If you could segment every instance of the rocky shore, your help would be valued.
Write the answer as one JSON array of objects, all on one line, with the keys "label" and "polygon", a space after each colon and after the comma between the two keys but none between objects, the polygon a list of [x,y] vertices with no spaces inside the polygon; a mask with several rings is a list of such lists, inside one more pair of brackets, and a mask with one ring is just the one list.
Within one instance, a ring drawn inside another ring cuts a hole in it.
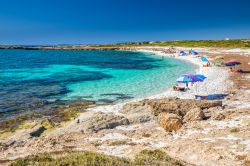
[{"label": "rocky shore", "polygon": [[[77,151],[89,151],[114,156],[134,159],[137,154],[144,150],[154,150],[159,149],[175,159],[185,162],[186,164],[203,165],[250,165],[250,126],[250,78],[248,73],[242,75],[234,73],[230,73],[230,79],[234,82],[233,86],[227,89],[227,96],[222,100],[209,100],[199,101],[188,98],[188,96],[182,98],[163,95],[126,103],[116,107],[117,111],[112,112],[105,110],[99,112],[99,109],[92,108],[92,103],[86,103],[82,102],[69,105],[58,110],[64,112],[62,116],[44,117],[37,119],[26,120],[22,123],[14,131],[2,132],[0,136],[0,164],[7,165],[19,158],[24,158],[31,155],[37,155],[43,153],[49,153],[62,152],[70,150]],[[226,59],[230,54],[225,55],[223,51],[217,50],[219,55],[223,55]],[[250,70],[248,65],[244,62],[242,66],[246,70]],[[246,55],[237,54],[238,59],[244,59]],[[209,55],[211,58],[218,55],[214,53]],[[67,119],[59,120],[66,115]]]}]

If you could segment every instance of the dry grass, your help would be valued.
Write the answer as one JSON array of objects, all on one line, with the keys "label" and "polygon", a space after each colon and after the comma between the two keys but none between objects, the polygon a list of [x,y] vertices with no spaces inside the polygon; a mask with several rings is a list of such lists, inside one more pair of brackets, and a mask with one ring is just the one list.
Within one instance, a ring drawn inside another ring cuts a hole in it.
[{"label": "dry grass", "polygon": [[60,153],[59,155],[44,154],[37,156],[33,156],[22,159],[17,160],[10,165],[12,166],[27,166],[31,165],[42,166],[98,166],[122,166],[147,165],[170,166],[179,166],[188,165],[188,164],[178,160],[172,158],[164,152],[163,152],[159,150],[144,150],[137,155],[136,156],[134,160],[100,154],[89,152],[72,152],[65,154]]},{"label": "dry grass", "polygon": [[127,144],[127,141],[122,140],[119,140],[111,142],[107,145],[112,146],[123,145]]},{"label": "dry grass", "polygon": [[67,155],[59,157],[52,157],[51,155],[47,154],[40,155],[38,156],[34,156],[23,159],[18,160],[11,164],[11,166],[34,166],[32,165],[41,166],[97,166],[95,165],[102,166],[113,166],[128,165],[132,165],[131,161],[126,159],[115,157],[99,154],[88,152],[74,152]]},{"label": "dry grass", "polygon": [[241,131],[237,128],[234,128],[230,129],[230,132],[235,133]]},{"label": "dry grass", "polygon": [[181,166],[188,165],[188,164],[179,160],[175,159],[171,157],[166,153],[160,150],[144,150],[137,155],[136,154],[135,160],[136,161],[134,161],[136,165],[149,165],[166,166]]}]

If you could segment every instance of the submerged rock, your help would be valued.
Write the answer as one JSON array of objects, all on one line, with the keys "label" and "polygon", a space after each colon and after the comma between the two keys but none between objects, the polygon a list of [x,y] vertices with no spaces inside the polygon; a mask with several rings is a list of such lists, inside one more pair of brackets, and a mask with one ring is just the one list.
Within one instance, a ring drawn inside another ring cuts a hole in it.
[{"label": "submerged rock", "polygon": [[183,123],[180,116],[179,116],[175,114],[170,113],[166,113],[162,112],[163,113],[160,113],[158,117],[158,121],[161,127],[165,129],[165,131],[172,132],[172,131],[176,131],[182,127],[182,123]]},{"label": "submerged rock", "polygon": [[129,124],[129,120],[123,116],[112,114],[114,113],[105,113],[99,112],[95,114],[93,118],[90,119],[84,123],[84,127],[83,130],[86,134],[87,133],[97,132],[104,129],[111,129],[121,125],[127,125]]},{"label": "submerged rock", "polygon": [[90,106],[95,104],[95,102],[91,101],[83,101],[81,102],[76,102],[69,105],[70,108],[78,108],[85,109],[89,107]]}]

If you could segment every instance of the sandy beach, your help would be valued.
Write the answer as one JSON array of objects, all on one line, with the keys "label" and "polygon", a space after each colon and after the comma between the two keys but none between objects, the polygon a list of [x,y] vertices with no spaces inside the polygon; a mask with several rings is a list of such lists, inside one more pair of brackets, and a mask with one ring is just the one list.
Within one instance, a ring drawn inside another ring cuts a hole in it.
[{"label": "sandy beach", "polygon": [[[185,92],[179,92],[175,91],[171,88],[161,93],[145,98],[137,99],[133,99],[129,101],[124,102],[113,105],[102,106],[98,106],[94,108],[90,109],[94,111],[107,112],[118,112],[123,106],[125,104],[129,102],[133,102],[142,100],[147,99],[157,99],[169,97],[177,97],[183,99],[194,99],[195,94],[196,95],[201,95],[222,94],[226,94],[228,89],[232,87],[232,83],[229,79],[229,77],[228,68],[214,67],[202,67],[202,63],[200,58],[194,55],[184,56],[179,56],[178,53],[173,55],[174,54],[168,54],[164,53],[161,51],[151,51],[152,47],[150,47],[146,49],[144,48],[138,48],[137,51],[152,53],[151,55],[154,56],[165,56],[170,57],[191,63],[196,66],[197,66],[197,68],[194,73],[187,73],[189,74],[201,74],[207,77],[204,82],[195,83],[195,84],[189,86],[189,90]],[[177,48],[178,50],[182,50],[187,48]],[[199,49],[199,50],[204,52],[204,49]],[[152,48],[156,48],[158,47],[154,47]],[[167,49],[168,47],[164,48]],[[162,46],[161,49],[163,49]]]}]

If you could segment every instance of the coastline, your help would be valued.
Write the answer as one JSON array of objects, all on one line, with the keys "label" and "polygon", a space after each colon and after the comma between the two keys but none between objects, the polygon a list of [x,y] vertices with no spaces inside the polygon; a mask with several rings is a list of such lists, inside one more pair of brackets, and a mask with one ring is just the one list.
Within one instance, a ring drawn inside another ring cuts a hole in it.
[{"label": "coastline", "polygon": [[[79,115],[69,121],[53,126],[47,119],[45,128],[38,137],[31,136],[31,133],[38,132],[44,125],[40,121],[32,120],[22,125],[22,127],[4,138],[0,142],[0,163],[8,163],[20,158],[25,158],[32,155],[40,155],[47,152],[53,156],[53,151],[64,155],[69,150],[81,152],[88,151],[108,155],[127,158],[133,158],[143,150],[160,150],[167,153],[172,158],[181,160],[194,165],[241,165],[250,161],[250,152],[249,141],[250,131],[249,117],[250,112],[249,108],[250,100],[248,97],[250,93],[249,86],[244,85],[240,86],[234,79],[238,79],[242,77],[242,82],[249,81],[249,74],[230,73],[228,68],[218,67],[202,67],[199,64],[199,68],[195,71],[208,76],[207,80],[202,83],[197,83],[201,86],[190,86],[190,90],[184,93],[178,92],[174,92],[169,89],[162,93],[145,98],[132,100],[120,104],[95,107],[90,108],[89,106],[87,111],[82,103],[76,103],[75,108],[79,109]],[[184,115],[178,115],[181,119],[181,128],[175,131],[170,131],[166,130],[159,117],[161,116],[154,114],[162,110],[167,111],[162,113],[166,113],[171,110],[175,116],[181,111]],[[196,91],[204,93],[228,93],[224,100],[216,101],[201,100],[203,101],[192,100]],[[189,56],[185,57],[177,57],[183,60],[188,60],[198,64],[200,59]],[[193,107],[197,102],[206,105],[214,105],[210,107],[194,109]],[[191,112],[194,120],[184,120],[188,113],[185,114],[185,110]],[[170,98],[172,94],[183,99]],[[212,58],[218,55],[207,55]],[[233,86],[231,91],[232,82],[233,80]]]},{"label": "coastline", "polygon": [[177,97],[183,99],[194,99],[195,94],[196,95],[204,95],[221,94],[225,94],[230,87],[232,86],[232,82],[229,79],[229,74],[228,70],[221,67],[202,67],[202,65],[200,59],[192,55],[186,56],[179,56],[176,54],[173,58],[173,54],[169,54],[163,53],[159,51],[154,51],[143,48],[139,48],[133,51],[136,51],[149,53],[153,54],[149,56],[164,56],[188,62],[197,67],[194,72],[190,74],[202,74],[206,76],[208,78],[203,82],[194,84],[193,86],[189,87],[191,89],[185,92],[177,92],[172,90],[172,88],[167,89],[163,92],[153,95],[146,97],[128,100],[121,103],[116,103],[113,105],[106,105],[98,106],[88,109],[89,110],[100,112],[111,112],[116,113],[126,104],[132,102],[136,102],[141,101],[147,99],[160,99],[170,97]]}]

